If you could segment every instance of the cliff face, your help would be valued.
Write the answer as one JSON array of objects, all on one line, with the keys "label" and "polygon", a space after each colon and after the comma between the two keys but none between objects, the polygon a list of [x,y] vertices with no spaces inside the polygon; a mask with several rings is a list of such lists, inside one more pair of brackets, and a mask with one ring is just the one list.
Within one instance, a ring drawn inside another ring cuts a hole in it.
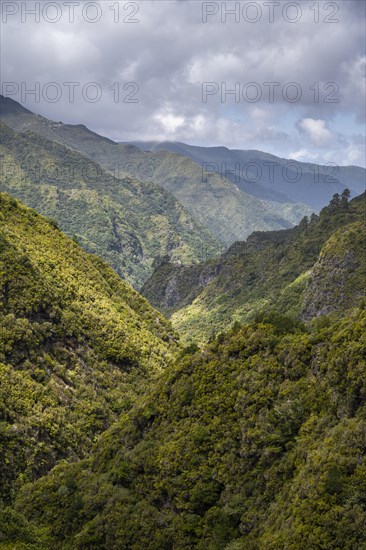
[{"label": "cliff face", "polygon": [[318,260],[311,271],[305,293],[302,314],[303,319],[307,320],[320,315],[325,315],[342,308],[346,308],[356,304],[365,292],[366,269],[365,252],[366,248],[365,225],[360,222],[345,227],[335,233],[323,247]]},{"label": "cliff face", "polygon": [[223,266],[219,260],[188,266],[184,266],[166,262],[158,267],[151,277],[141,289],[142,294],[146,297],[153,306],[157,308],[166,315],[170,315],[182,307],[192,302],[198,295],[205,288],[220,274]]}]

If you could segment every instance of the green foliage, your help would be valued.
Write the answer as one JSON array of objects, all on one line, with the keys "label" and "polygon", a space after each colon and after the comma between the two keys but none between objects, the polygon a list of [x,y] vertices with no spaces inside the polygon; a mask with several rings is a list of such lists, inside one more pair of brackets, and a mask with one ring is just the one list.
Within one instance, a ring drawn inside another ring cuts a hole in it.
[{"label": "green foliage", "polygon": [[200,222],[221,242],[228,246],[238,240],[244,239],[254,231],[259,231],[288,228],[300,220],[303,215],[312,213],[312,209],[304,204],[295,204],[287,202],[268,201],[264,199],[259,199],[249,193],[239,189],[236,185],[218,173],[206,172],[200,162],[195,162],[185,156],[165,150],[150,154],[135,149],[132,154],[129,150],[128,160],[141,167],[142,176],[145,181],[155,182],[171,193],[183,204],[196,220]]},{"label": "green foliage", "polygon": [[170,326],[143,298],[120,279],[115,272],[98,258],[83,252],[77,244],[63,235],[53,224],[5,194],[0,194],[0,458],[2,463],[0,478],[0,501],[9,502],[22,484],[47,472],[61,459],[75,460],[87,455],[101,433],[111,425],[122,411],[128,410],[149,379],[156,377],[169,362],[176,345],[176,337]]},{"label": "green foliage", "polygon": [[345,309],[351,305],[358,303],[365,295],[366,265],[365,251],[366,247],[366,234],[364,221],[351,223],[335,232],[323,246],[318,260],[315,264],[308,279],[308,284],[304,294],[303,313],[304,318],[312,318],[319,315],[329,313],[337,309]]},{"label": "green foliage", "polygon": [[[153,183],[143,183],[123,172],[113,175],[95,162],[94,158],[89,159],[69,147],[73,144],[66,141],[67,146],[50,141],[41,135],[29,133],[17,133],[1,123],[0,157],[2,168],[0,191],[5,191],[15,196],[44,215],[53,219],[69,236],[74,237],[88,251],[98,255],[105,260],[125,279],[138,288],[151,273],[155,257],[167,254],[175,260],[192,262],[215,256],[219,243],[209,231],[192,217],[173,196]],[[72,132],[67,132],[71,141]]]},{"label": "green foliage", "polygon": [[344,205],[340,199],[336,207],[332,204],[321,212],[319,217],[313,216],[310,221],[305,220],[296,228],[276,232],[254,233],[244,242],[237,242],[220,258],[192,266],[163,265],[157,269],[143,287],[142,292],[153,305],[169,316],[185,342],[193,341],[206,342],[211,335],[228,329],[233,322],[251,322],[259,312],[275,310],[295,319],[309,320],[314,317],[336,311],[342,311],[357,304],[365,294],[366,263],[365,258],[365,194]]},{"label": "green foliage", "polygon": [[[153,153],[145,152],[133,145],[114,142],[92,132],[82,125],[68,125],[51,121],[23,109],[19,104],[7,101],[3,106],[2,118],[7,125],[19,132],[31,131],[33,143],[38,143],[37,136],[66,146],[69,152],[71,148],[90,160],[85,173],[94,177],[103,170],[103,183],[98,181],[99,193],[105,187],[106,171],[121,179],[121,187],[130,189],[134,195],[132,203],[130,193],[122,192],[123,204],[130,214],[123,219],[128,223],[132,214],[135,224],[128,224],[139,231],[135,233],[143,245],[145,256],[150,252],[139,224],[148,223],[148,213],[153,213],[156,219],[150,219],[155,228],[149,224],[148,236],[153,240],[158,231],[161,238],[168,232],[165,216],[171,222],[174,237],[178,237],[178,244],[172,237],[166,247],[155,242],[155,257],[175,251],[174,259],[197,260],[197,244],[201,246],[201,260],[214,256],[222,244],[229,245],[240,239],[244,239],[254,230],[284,229],[291,226],[313,210],[308,205],[290,201],[281,193],[279,201],[259,199],[251,193],[253,184],[247,192],[219,174],[204,171],[200,159],[192,160],[183,155],[164,150]],[[181,244],[178,250],[179,236],[184,237],[193,249],[191,253]],[[173,197],[186,209],[184,218],[177,212],[177,204]],[[172,213],[165,206],[167,194],[173,207]],[[144,204],[139,200],[141,193],[145,195]],[[93,232],[91,241],[95,244],[95,236]],[[201,228],[201,234],[196,233]],[[164,193],[163,188],[170,194]],[[139,216],[135,216],[137,209]],[[140,180],[137,185],[136,178]]]},{"label": "green foliage", "polygon": [[[317,217],[288,232],[256,234],[216,262],[191,267],[189,273],[162,260],[158,269],[163,281],[173,271],[176,284],[170,291],[188,304],[202,288],[205,301],[200,302],[199,323],[187,317],[190,337],[234,324],[230,333],[221,332],[202,350],[194,343],[180,351],[170,366],[177,339],[169,324],[97,257],[82,252],[76,241],[65,238],[54,221],[42,218],[7,195],[0,195],[0,441],[1,476],[0,549],[118,549],[122,548],[235,550],[242,549],[363,548],[366,521],[365,470],[365,373],[364,242],[364,197],[350,202],[345,192]],[[301,313],[314,321],[307,325],[297,319]],[[244,328],[238,321],[254,321]],[[338,308],[338,315],[323,316]],[[359,309],[348,310],[359,302]]]},{"label": "green foliage", "polygon": [[365,311],[357,308],[342,319],[330,318],[330,325],[315,323],[311,325],[291,324],[287,318],[277,313],[259,316],[252,325],[233,329],[202,349],[193,348],[180,355],[174,365],[167,369],[148,395],[101,437],[93,454],[87,461],[57,466],[51,474],[23,488],[14,508],[36,532],[41,532],[52,540],[52,548],[83,549],[145,548],[150,550],[195,548],[216,550],[304,548],[354,549],[365,547],[366,508],[364,447],[365,443]]},{"label": "green foliage", "polygon": [[260,323],[271,324],[274,328],[276,334],[282,334],[294,332],[304,327],[304,325],[299,321],[288,316],[282,314],[276,311],[259,311],[254,318],[255,323]]}]

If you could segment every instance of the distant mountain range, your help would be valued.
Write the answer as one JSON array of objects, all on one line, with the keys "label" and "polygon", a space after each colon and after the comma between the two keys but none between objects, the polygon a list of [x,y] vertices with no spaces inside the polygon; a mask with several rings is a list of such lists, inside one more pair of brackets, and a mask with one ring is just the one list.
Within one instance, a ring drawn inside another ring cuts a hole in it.
[{"label": "distant mountain range", "polygon": [[[195,147],[179,143],[137,144],[116,143],[89,130],[84,125],[72,125],[54,122],[33,113],[11,99],[0,96],[2,130],[1,145],[2,178],[0,190],[8,192],[55,220],[66,233],[77,238],[84,248],[106,260],[125,279],[138,288],[150,277],[155,260],[167,256],[186,265],[215,257],[234,242],[244,240],[254,231],[290,229],[305,216],[327,203],[332,194],[348,186],[355,195],[364,188],[365,170],[357,167],[340,167],[337,182],[329,183],[321,170],[319,183],[314,182],[314,166],[300,163],[302,175],[298,183],[290,183],[277,175],[283,171],[274,169],[274,182],[265,179],[269,160],[282,166],[289,161],[254,151],[232,151],[224,147],[212,148]],[[256,183],[230,173],[236,162],[242,170],[244,163],[262,171],[264,180]],[[289,169],[288,175],[291,181],[294,174]]]},{"label": "distant mountain range", "polygon": [[144,151],[168,151],[186,156],[202,166],[204,171],[216,172],[233,182],[243,191],[261,199],[286,203],[296,202],[303,203],[318,211],[328,203],[333,194],[342,192],[344,188],[349,188],[352,196],[357,196],[366,190],[366,172],[364,168],[356,166],[338,166],[333,163],[324,166],[281,158],[261,151],[251,150],[232,150],[225,147],[200,147],[178,142],[132,142]]},{"label": "distant mountain range", "polygon": [[[211,171],[203,172],[201,164],[184,155],[166,151],[147,153],[134,145],[117,143],[96,134],[81,125],[69,125],[48,120],[25,109],[19,104],[10,99],[2,98],[0,102],[2,109],[1,120],[16,132],[29,132],[73,149],[96,163],[119,179],[130,177],[159,188],[163,188],[177,199],[196,221],[208,230],[213,240],[227,246],[238,240],[246,238],[253,230],[281,229],[290,227],[314,209],[305,204],[300,204],[276,195],[259,198],[245,191],[229,179]],[[208,249],[207,256],[212,252]]]},{"label": "distant mountain range", "polygon": [[[296,202],[283,190],[256,184],[248,194],[245,181],[236,183],[210,170],[205,175],[200,159],[162,149],[148,153],[131,144],[117,144],[82,127],[55,123],[29,112],[15,102],[6,102],[0,126],[1,141],[0,224],[0,549],[48,550],[187,550],[361,549],[365,547],[365,375],[366,279],[365,236],[366,192],[352,199],[347,188],[360,190],[359,180],[333,184],[316,199],[330,202],[316,215],[313,207]],[[120,278],[142,288],[143,296]]]},{"label": "distant mountain range", "polygon": [[[66,126],[53,123],[26,111],[17,103],[13,102],[2,110],[0,140],[1,179],[0,190],[10,193],[41,213],[55,220],[68,235],[75,237],[86,250],[96,254],[107,261],[121,276],[136,287],[141,286],[151,272],[155,257],[168,254],[177,260],[193,262],[214,256],[224,246],[169,193],[159,186],[149,182],[143,182],[124,173],[117,178],[70,145],[74,139],[54,139],[53,127],[57,127],[60,133],[68,131]],[[96,147],[104,143],[104,139],[83,129],[81,134],[95,136]],[[25,131],[14,130],[2,122],[11,120],[13,127],[18,127]],[[80,130],[76,127],[68,133],[72,136]],[[37,128],[45,131],[34,132]]]}]

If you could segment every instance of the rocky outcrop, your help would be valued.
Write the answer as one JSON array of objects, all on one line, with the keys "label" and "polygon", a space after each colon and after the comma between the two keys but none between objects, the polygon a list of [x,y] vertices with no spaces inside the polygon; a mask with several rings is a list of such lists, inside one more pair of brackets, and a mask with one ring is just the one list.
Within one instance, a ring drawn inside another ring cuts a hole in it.
[{"label": "rocky outcrop", "polygon": [[364,251],[365,241],[364,229],[360,223],[356,223],[344,228],[331,237],[324,246],[311,272],[305,293],[302,314],[302,318],[306,320],[351,306],[356,303],[365,292],[365,255]]}]

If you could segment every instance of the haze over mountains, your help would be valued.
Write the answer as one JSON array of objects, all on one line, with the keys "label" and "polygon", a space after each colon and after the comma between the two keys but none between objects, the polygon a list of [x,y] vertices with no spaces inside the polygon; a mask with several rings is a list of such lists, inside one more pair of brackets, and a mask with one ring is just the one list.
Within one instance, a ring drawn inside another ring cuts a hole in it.
[{"label": "haze over mountains", "polygon": [[29,131],[72,148],[97,163],[105,170],[120,178],[130,176],[141,181],[152,183],[164,188],[178,200],[200,224],[204,225],[214,238],[227,245],[245,238],[254,230],[279,229],[289,227],[300,220],[305,215],[311,213],[311,208],[303,204],[296,204],[291,201],[281,202],[258,198],[242,190],[228,179],[211,172],[203,172],[201,164],[194,162],[188,157],[165,151],[159,151],[153,154],[143,152],[136,146],[117,143],[97,135],[81,125],[75,126],[52,122],[42,117],[34,115],[12,100],[3,98],[2,120],[14,130],[20,132]]},{"label": "haze over mountains", "polygon": [[[149,144],[155,152],[145,152],[135,145],[114,142],[92,132],[82,125],[74,126],[48,120],[32,113],[13,100],[1,97],[1,119],[17,136],[4,128],[3,143],[8,171],[0,189],[11,192],[46,215],[53,217],[66,232],[76,236],[87,250],[95,252],[110,262],[119,274],[138,287],[148,278],[155,258],[168,254],[175,260],[191,263],[211,257],[236,241],[246,239],[253,231],[290,228],[315,209],[325,205],[334,192],[343,190],[352,177],[351,190],[356,194],[363,190],[366,170],[355,167],[339,167],[337,180],[333,182],[326,170],[320,172],[320,181],[316,183],[315,167],[299,163],[301,178],[296,184],[285,180],[277,165],[284,165],[285,161],[259,152],[231,151],[225,148],[200,148],[177,143]],[[268,176],[266,181],[255,182],[239,177],[245,164],[260,170],[264,178],[269,171],[268,161],[277,163],[273,181]],[[23,168],[26,182],[19,183],[19,173]],[[38,177],[39,186],[30,185],[30,180]],[[15,163],[17,175],[12,174],[11,163]],[[286,179],[292,180],[291,169],[286,172]],[[235,173],[230,174],[231,167],[239,166]],[[29,152],[24,156],[25,140]],[[21,154],[18,145],[22,139]],[[156,240],[156,228],[160,236]]]},{"label": "haze over mountains", "polygon": [[178,142],[132,142],[143,150],[158,151],[166,150],[186,156],[203,166],[204,171],[216,172],[238,185],[240,189],[259,198],[283,203],[300,202],[308,205],[315,210],[319,210],[326,205],[334,193],[341,193],[345,187],[350,188],[353,197],[365,191],[366,186],[365,169],[357,166],[339,166],[334,163],[330,163],[323,166],[316,164],[307,163],[281,158],[261,151],[249,150],[232,150],[225,147],[200,147]]},{"label": "haze over mountains", "polygon": [[366,317],[365,0],[274,2],[170,0],[55,2],[1,1],[0,172],[0,550],[366,550]]},{"label": "haze over mountains", "polygon": [[[26,131],[21,134],[2,123],[1,140],[1,153],[2,175],[0,190],[9,192],[53,219],[71,236],[75,236],[88,251],[95,253],[109,262],[121,276],[137,287],[141,285],[151,272],[153,262],[157,256],[168,254],[184,262],[192,262],[215,255],[221,244],[206,228],[193,218],[185,208],[170,194],[160,187],[148,182],[143,182],[126,174],[120,174],[118,179],[94,161],[87,158],[72,146],[80,131],[83,137],[91,136],[96,148],[107,141],[83,128],[73,127],[70,131],[66,125],[52,123],[25,111],[19,104],[11,102],[11,113],[12,127],[20,126]],[[61,134],[66,133],[65,144],[61,144],[62,139],[50,140],[55,137],[54,126]],[[1,120],[9,121],[9,107],[2,112]],[[33,132],[35,126],[42,131]]]}]

